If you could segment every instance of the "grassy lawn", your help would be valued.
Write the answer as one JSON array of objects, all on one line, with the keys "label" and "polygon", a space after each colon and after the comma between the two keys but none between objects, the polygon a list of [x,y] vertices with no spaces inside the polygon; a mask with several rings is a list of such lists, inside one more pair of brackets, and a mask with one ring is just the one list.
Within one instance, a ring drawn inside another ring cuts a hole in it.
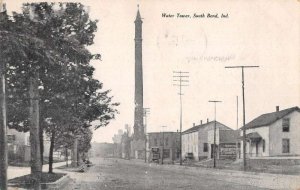
[{"label": "grassy lawn", "polygon": [[[286,163],[286,162],[277,163],[271,160],[260,161],[258,160],[247,160],[247,163],[248,167],[247,171],[253,172],[270,173],[276,174],[295,175],[300,175],[300,164],[297,162],[290,162]],[[243,162],[241,161],[236,162],[233,160],[216,160],[216,168],[220,169],[224,169],[235,170],[243,171]],[[205,161],[198,163],[194,163],[196,166],[212,168],[213,166],[213,160],[208,160],[210,161]]]},{"label": "grassy lawn", "polygon": [[[16,187],[23,188],[33,188],[33,183],[34,185],[35,180],[34,176],[31,174],[27,175],[25,175],[20,177],[14,178],[9,180],[8,182],[12,184]],[[42,173],[41,182],[42,183],[51,183],[56,181],[65,175],[67,174],[61,173]]]},{"label": "grassy lawn", "polygon": [[9,166],[24,167],[30,167],[30,161],[21,161],[23,162],[15,161],[11,161],[7,164],[9,164]]},{"label": "grassy lawn", "polygon": [[[234,162],[234,160],[216,160],[216,168],[221,169],[225,169],[231,166]],[[213,160],[208,160],[210,161],[203,161],[196,163],[198,162],[194,162],[193,165],[211,168],[213,168],[214,162]]]}]

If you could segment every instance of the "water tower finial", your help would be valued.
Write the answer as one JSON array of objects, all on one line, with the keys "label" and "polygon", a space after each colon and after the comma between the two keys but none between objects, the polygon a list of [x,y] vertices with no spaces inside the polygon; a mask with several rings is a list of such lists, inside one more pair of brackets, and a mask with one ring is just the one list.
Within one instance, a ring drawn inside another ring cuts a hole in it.
[{"label": "water tower finial", "polygon": [[4,2],[1,0],[0,1],[0,12],[6,12],[6,3],[2,3]]}]

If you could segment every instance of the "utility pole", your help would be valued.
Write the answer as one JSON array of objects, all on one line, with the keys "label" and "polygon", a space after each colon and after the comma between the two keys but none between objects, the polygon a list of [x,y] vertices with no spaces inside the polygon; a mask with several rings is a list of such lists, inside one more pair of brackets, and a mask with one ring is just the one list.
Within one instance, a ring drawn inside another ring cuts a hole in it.
[{"label": "utility pole", "polygon": [[[238,106],[238,96],[236,96],[236,102],[237,106],[236,104],[237,113],[236,111],[237,116],[236,127],[237,132],[238,132],[238,128],[239,124],[238,123],[239,117],[238,113],[239,115]],[[237,159],[238,159],[240,155],[239,146],[238,147],[239,144],[237,139],[236,144],[236,155]]]},{"label": "utility pole", "polygon": [[39,190],[41,189],[41,185],[40,185],[42,169],[41,163],[40,144],[39,132],[40,128],[39,121],[40,121],[39,116],[39,101],[38,84],[39,76],[37,72],[36,76],[30,78],[30,85],[29,89],[30,101],[30,136],[31,156],[31,174],[33,174],[34,175],[36,179],[34,187],[35,190]]},{"label": "utility pole", "polygon": [[[1,90],[0,95],[2,118],[2,122],[0,125],[0,189],[6,190],[7,188],[7,169],[8,165],[7,150],[7,130],[6,103],[5,80],[5,69],[4,62],[2,62],[0,66],[1,68],[0,72],[1,78],[0,77],[1,83]],[[2,60],[0,57],[0,61]]]},{"label": "utility pole", "polygon": [[216,165],[216,104],[221,102],[223,101],[211,100],[208,102],[214,103],[214,113],[215,117],[214,126],[214,146],[213,150],[214,164],[213,166],[215,169]]},{"label": "utility pole", "polygon": [[[0,189],[3,190],[7,190],[7,169],[8,165],[7,150],[8,152],[7,145],[7,131],[6,110],[6,105],[5,78],[5,63],[4,58],[0,57],[0,82],[1,86],[0,95],[0,102],[1,110],[2,122],[0,125]],[[5,5],[4,3],[3,5],[2,0],[0,2],[0,22],[5,22],[7,21],[7,17]]]},{"label": "utility pole", "polygon": [[150,108],[143,108],[145,120],[144,126],[145,140],[145,164],[147,161],[147,129],[146,131],[147,127],[147,115],[150,114]]},{"label": "utility pole", "polygon": [[178,83],[172,85],[177,86],[179,86],[179,92],[178,94],[180,98],[180,165],[182,165],[182,95],[185,95],[182,92],[182,87],[184,86],[188,86],[187,83],[189,82],[188,77],[189,79],[188,73],[189,75],[189,72],[175,71],[173,71],[173,81]]},{"label": "utility pole", "polygon": [[161,126],[162,128],[162,137],[163,135],[162,143],[163,141],[162,145],[163,143],[162,148],[162,164],[163,166],[164,152],[164,143],[165,145],[164,138],[164,128],[167,126]]},{"label": "utility pole", "polygon": [[238,129],[238,119],[239,121],[238,116],[238,96],[236,96],[237,110],[237,124],[236,122],[237,126],[237,131]]},{"label": "utility pole", "polygon": [[1,76],[1,90],[0,94],[1,108],[2,115],[1,113],[2,118],[2,122],[0,125],[0,189],[2,190],[2,189],[6,190],[7,188],[7,160],[7,138],[6,111],[6,100],[5,95],[6,97],[5,86],[5,76],[3,66],[4,63],[1,63],[2,66],[0,66],[1,68],[0,72]]},{"label": "utility pole", "polygon": [[129,141],[130,133],[129,135],[130,131],[129,126],[127,123],[125,126],[126,132],[127,130],[126,134],[127,138],[126,136],[125,147],[125,153],[126,153],[125,157],[129,159],[127,160],[130,160],[130,139]]},{"label": "utility pole", "polygon": [[260,66],[226,66],[225,68],[233,69],[237,68],[242,70],[242,90],[243,106],[243,129],[242,127],[243,133],[243,165],[245,171],[246,169],[247,164],[246,161],[246,137],[245,120],[245,97],[244,93],[245,89],[244,76],[244,69],[247,68],[257,68]]}]

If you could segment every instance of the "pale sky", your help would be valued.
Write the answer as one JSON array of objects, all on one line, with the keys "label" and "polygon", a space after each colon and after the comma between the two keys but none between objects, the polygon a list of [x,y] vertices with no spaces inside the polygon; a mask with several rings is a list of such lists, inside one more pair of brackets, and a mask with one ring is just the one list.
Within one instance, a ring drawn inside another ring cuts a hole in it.
[{"label": "pale sky", "polygon": [[[199,124],[201,120],[214,120],[214,106],[208,100],[222,100],[217,106],[217,120],[233,129],[237,128],[236,96],[239,96],[239,128],[242,124],[242,102],[241,69],[228,70],[223,66],[248,65],[259,65],[259,68],[245,70],[246,123],[262,114],[275,111],[277,105],[282,109],[300,105],[300,2],[295,0],[283,1],[268,0],[264,1],[223,1],[219,0],[211,1],[188,1],[180,0],[172,1],[166,0],[162,1],[156,0],[151,1],[141,0],[137,1],[119,0],[81,0],[83,4],[89,6],[92,18],[99,20],[95,43],[90,50],[102,54],[102,60],[93,63],[96,69],[95,77],[104,83],[104,89],[111,89],[114,100],[121,103],[119,107],[120,114],[106,127],[94,131],[93,141],[102,142],[112,142],[112,136],[127,123],[132,128],[134,119],[134,22],[137,10],[137,4],[140,4],[140,12],[143,19],[143,60],[144,82],[144,107],[150,108],[150,114],[148,118],[148,132],[161,131],[161,126],[168,126],[163,130],[174,131],[179,130],[179,105],[178,88],[173,85],[172,76],[174,71],[182,70],[190,72],[189,86],[183,89],[183,130],[190,128],[194,123]],[[228,18],[176,18],[177,14],[195,14],[228,14]],[[19,9],[23,0],[5,1],[9,11]],[[174,14],[175,18],[163,18],[162,13]]]}]

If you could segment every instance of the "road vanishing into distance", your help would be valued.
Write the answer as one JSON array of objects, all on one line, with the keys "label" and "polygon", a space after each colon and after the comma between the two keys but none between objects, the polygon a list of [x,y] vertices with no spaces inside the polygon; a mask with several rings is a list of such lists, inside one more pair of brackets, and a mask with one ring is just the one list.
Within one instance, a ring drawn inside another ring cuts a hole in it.
[{"label": "road vanishing into distance", "polygon": [[[174,190],[178,189],[187,190],[215,190],[219,189],[226,190],[255,190],[266,189],[264,188],[260,188],[254,185],[244,184],[237,183],[237,177],[232,175],[224,176],[217,175],[217,170],[210,169],[205,172],[192,172],[188,169],[180,169],[180,166],[168,165],[146,164],[139,161],[132,160],[110,159],[97,158],[91,161],[96,165],[93,166],[87,171],[83,173],[70,173],[70,175],[73,180],[70,185],[66,186],[65,190],[82,190],[117,190]],[[186,168],[183,165],[182,168]],[[200,170],[202,168],[196,168]],[[236,178],[231,180],[230,178]]]}]

